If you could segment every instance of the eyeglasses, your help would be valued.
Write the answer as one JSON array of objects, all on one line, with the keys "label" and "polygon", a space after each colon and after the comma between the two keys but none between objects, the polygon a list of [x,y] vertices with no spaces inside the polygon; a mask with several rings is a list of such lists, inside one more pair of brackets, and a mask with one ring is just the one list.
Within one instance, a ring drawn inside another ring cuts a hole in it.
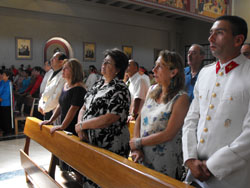
[{"label": "eyeglasses", "polygon": [[243,52],[243,55],[247,57],[249,57],[250,56],[250,52]]}]

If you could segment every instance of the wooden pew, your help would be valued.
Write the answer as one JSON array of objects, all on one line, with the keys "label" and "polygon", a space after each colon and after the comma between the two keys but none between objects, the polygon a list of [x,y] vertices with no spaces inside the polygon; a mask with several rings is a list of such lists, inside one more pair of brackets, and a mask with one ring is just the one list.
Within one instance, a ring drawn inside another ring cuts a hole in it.
[{"label": "wooden pew", "polygon": [[133,138],[134,130],[135,125],[135,121],[130,121],[128,124],[128,126],[130,134],[130,139]]},{"label": "wooden pew", "polygon": [[[28,156],[30,138],[35,141],[53,153],[53,154],[67,163],[78,171],[86,176],[103,188],[150,188],[190,188],[192,187],[172,178],[131,161],[125,158],[104,149],[96,147],[80,141],[78,137],[66,135],[63,131],[58,131],[53,134],[49,133],[51,126],[43,126],[41,131],[38,123],[41,121],[35,118],[29,117],[26,121],[24,132],[27,136],[24,151],[24,153],[21,151],[22,158],[25,152]],[[32,176],[25,166],[22,160],[22,164],[28,176]],[[55,184],[50,178],[45,181],[51,181]],[[40,173],[47,173],[45,170]]]},{"label": "wooden pew", "polygon": [[31,181],[33,185],[37,185],[37,187],[43,187],[54,188],[63,187],[58,183],[53,179],[53,178],[48,175],[48,172],[43,169],[33,162],[29,156],[22,150],[20,150],[20,156],[22,165],[25,170],[26,175],[28,175],[29,181]]}]

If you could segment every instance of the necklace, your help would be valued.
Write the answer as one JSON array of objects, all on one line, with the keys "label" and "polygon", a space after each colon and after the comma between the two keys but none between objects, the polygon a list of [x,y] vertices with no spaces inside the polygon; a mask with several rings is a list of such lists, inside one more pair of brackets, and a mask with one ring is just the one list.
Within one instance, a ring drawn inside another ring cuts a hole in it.
[{"label": "necklace", "polygon": [[70,89],[71,87],[67,82],[66,87],[66,89]]}]

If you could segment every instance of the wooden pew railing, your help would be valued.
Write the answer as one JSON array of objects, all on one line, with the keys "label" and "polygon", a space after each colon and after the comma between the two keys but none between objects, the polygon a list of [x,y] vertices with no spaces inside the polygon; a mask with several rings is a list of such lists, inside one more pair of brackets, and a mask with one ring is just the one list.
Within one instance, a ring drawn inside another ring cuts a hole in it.
[{"label": "wooden pew railing", "polygon": [[135,121],[130,121],[128,124],[128,126],[130,134],[130,139],[134,138],[133,137],[135,124]]},{"label": "wooden pew railing", "polygon": [[[93,146],[84,142],[80,141],[78,137],[66,135],[63,131],[58,131],[52,134],[49,133],[51,126],[43,126],[41,131],[39,125],[40,120],[32,117],[27,117],[25,125],[24,132],[27,136],[24,151],[20,150],[21,158],[21,162],[26,174],[26,180],[29,180],[33,183],[40,184],[40,187],[60,187],[59,183],[49,176],[50,173],[38,167],[28,156],[30,139],[34,140],[52,153],[60,159],[64,161],[75,169],[89,178],[103,188],[171,188],[189,188],[193,187],[179,181],[158,172],[150,169],[104,149]],[[44,182],[48,182],[49,186],[44,184]]]}]

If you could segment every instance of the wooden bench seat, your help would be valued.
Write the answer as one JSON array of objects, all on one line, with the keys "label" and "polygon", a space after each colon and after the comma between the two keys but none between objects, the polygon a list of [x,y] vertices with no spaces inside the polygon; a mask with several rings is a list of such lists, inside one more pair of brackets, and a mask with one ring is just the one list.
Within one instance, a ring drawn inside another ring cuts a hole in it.
[{"label": "wooden bench seat", "polygon": [[[101,148],[96,147],[81,141],[75,136],[70,136],[62,131],[58,131],[53,134],[49,133],[51,126],[43,126],[41,131],[39,125],[40,120],[30,117],[25,120],[26,122],[24,132],[27,136],[24,151],[27,155],[29,150],[29,145],[30,139],[35,141],[47,149],[60,159],[64,161],[82,174],[83,174],[99,185],[104,188],[143,188],[168,188],[188,188],[192,187],[177,180],[138,164],[116,154]],[[26,174],[30,174],[27,170]]]},{"label": "wooden bench seat", "polygon": [[20,150],[20,157],[22,166],[28,176],[29,182],[30,180],[33,185],[37,185],[37,187],[43,187],[54,188],[63,187],[58,183],[53,179],[53,178],[49,176],[48,172],[40,167],[34,162],[32,160],[23,150]]}]

